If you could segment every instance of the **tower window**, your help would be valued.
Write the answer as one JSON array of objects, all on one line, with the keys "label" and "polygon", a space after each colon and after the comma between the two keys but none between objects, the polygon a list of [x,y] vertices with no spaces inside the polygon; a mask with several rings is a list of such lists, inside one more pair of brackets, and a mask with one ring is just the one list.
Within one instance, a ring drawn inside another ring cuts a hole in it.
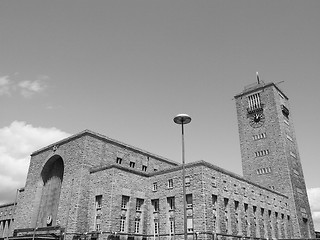
[{"label": "tower window", "polygon": [[291,151],[290,150],[290,154],[293,158],[297,158],[295,153]]},{"label": "tower window", "polygon": [[288,119],[289,117],[289,110],[286,106],[282,104],[281,107],[283,115]]},{"label": "tower window", "polygon": [[289,122],[285,119],[284,118],[284,123],[289,126]]},{"label": "tower window", "polygon": [[147,166],[143,165],[142,167],[142,171],[147,171]]},{"label": "tower window", "polygon": [[291,141],[292,143],[293,141],[294,140],[290,137],[292,136],[286,135],[287,139]]},{"label": "tower window", "polygon": [[299,194],[303,194],[303,190],[300,188],[296,188],[296,189]]},{"label": "tower window", "polygon": [[263,168],[257,169],[257,174],[261,175],[262,174],[272,173],[271,172],[271,167],[265,167],[267,168]]},{"label": "tower window", "polygon": [[248,96],[248,112],[254,112],[254,111],[262,108],[262,105],[260,99],[260,95],[261,94],[258,93]]},{"label": "tower window", "polygon": [[173,188],[173,179],[169,179],[168,182],[168,188]]},{"label": "tower window", "polygon": [[255,154],[255,158],[256,157],[264,156],[269,154],[269,150],[260,150],[262,151],[258,151],[253,154]]},{"label": "tower window", "polygon": [[266,138],[266,133],[260,133],[262,134],[253,135],[253,140],[258,140]]}]

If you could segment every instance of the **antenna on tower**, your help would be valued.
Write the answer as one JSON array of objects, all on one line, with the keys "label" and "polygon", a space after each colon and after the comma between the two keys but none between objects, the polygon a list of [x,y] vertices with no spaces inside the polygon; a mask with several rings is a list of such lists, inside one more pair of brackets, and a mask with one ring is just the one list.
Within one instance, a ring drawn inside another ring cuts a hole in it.
[{"label": "antenna on tower", "polygon": [[260,73],[256,72],[256,76],[258,84],[260,84],[260,81],[259,74]]}]

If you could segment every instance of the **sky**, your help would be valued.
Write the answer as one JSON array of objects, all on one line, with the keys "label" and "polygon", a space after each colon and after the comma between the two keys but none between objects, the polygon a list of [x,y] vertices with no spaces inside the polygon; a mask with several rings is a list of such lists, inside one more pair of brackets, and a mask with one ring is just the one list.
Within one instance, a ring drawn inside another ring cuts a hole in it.
[{"label": "sky", "polygon": [[319,134],[320,72],[320,1],[315,0],[301,1],[292,0],[272,1],[255,0],[221,1],[207,0],[198,1],[182,0],[100,0],[70,0],[66,1],[32,0],[25,1],[1,0],[0,6],[0,204],[14,201],[16,189],[24,186],[31,153],[36,150],[73,134],[88,129],[176,161],[181,162],[181,128],[172,121],[178,113],[188,113],[193,121],[185,127],[186,162],[204,160],[242,176],[240,149],[234,96],[242,91],[245,86],[256,81],[256,71],[262,81],[277,83],[290,99],[291,113],[294,124],[313,217],[316,228],[320,232]]}]

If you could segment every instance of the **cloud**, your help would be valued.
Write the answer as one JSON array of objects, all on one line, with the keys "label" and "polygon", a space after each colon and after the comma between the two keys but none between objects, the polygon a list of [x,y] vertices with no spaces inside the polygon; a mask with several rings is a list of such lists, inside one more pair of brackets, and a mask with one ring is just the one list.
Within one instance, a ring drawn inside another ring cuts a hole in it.
[{"label": "cloud", "polygon": [[10,95],[10,89],[11,79],[10,81],[9,76],[3,76],[1,77],[0,78],[0,96],[3,95]]},{"label": "cloud", "polygon": [[17,91],[24,97],[28,98],[32,96],[37,93],[43,92],[46,88],[47,87],[46,82],[49,78],[48,76],[42,75],[38,77],[34,80],[30,80],[16,81],[12,80],[9,76],[4,76],[0,77],[0,97],[1,95],[5,95],[9,96],[13,94],[12,93]]},{"label": "cloud", "polygon": [[311,188],[307,190],[310,206],[314,223],[315,229],[315,230],[320,231],[320,188]]},{"label": "cloud", "polygon": [[46,76],[39,76],[37,80],[31,81],[28,80],[20,82],[18,85],[20,89],[21,94],[25,97],[31,97],[33,94],[38,93],[39,93],[45,90],[46,86],[45,84],[45,80],[49,78]]},{"label": "cloud", "polygon": [[51,128],[35,127],[24,122],[14,121],[8,126],[0,128],[0,204],[11,202],[13,202],[17,187],[18,188],[24,187],[30,159],[30,154],[34,151],[71,135],[56,128]]}]

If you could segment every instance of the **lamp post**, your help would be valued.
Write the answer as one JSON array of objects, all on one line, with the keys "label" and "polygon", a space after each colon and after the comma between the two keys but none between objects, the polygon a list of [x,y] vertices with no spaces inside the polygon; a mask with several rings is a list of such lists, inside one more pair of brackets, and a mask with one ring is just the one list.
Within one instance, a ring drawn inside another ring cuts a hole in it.
[{"label": "lamp post", "polygon": [[186,114],[179,114],[173,119],[175,123],[181,125],[182,129],[182,176],[183,200],[183,204],[184,222],[184,239],[187,240],[187,221],[186,202],[186,197],[185,178],[185,158],[184,139],[184,125],[190,123],[191,121],[191,117]]}]

